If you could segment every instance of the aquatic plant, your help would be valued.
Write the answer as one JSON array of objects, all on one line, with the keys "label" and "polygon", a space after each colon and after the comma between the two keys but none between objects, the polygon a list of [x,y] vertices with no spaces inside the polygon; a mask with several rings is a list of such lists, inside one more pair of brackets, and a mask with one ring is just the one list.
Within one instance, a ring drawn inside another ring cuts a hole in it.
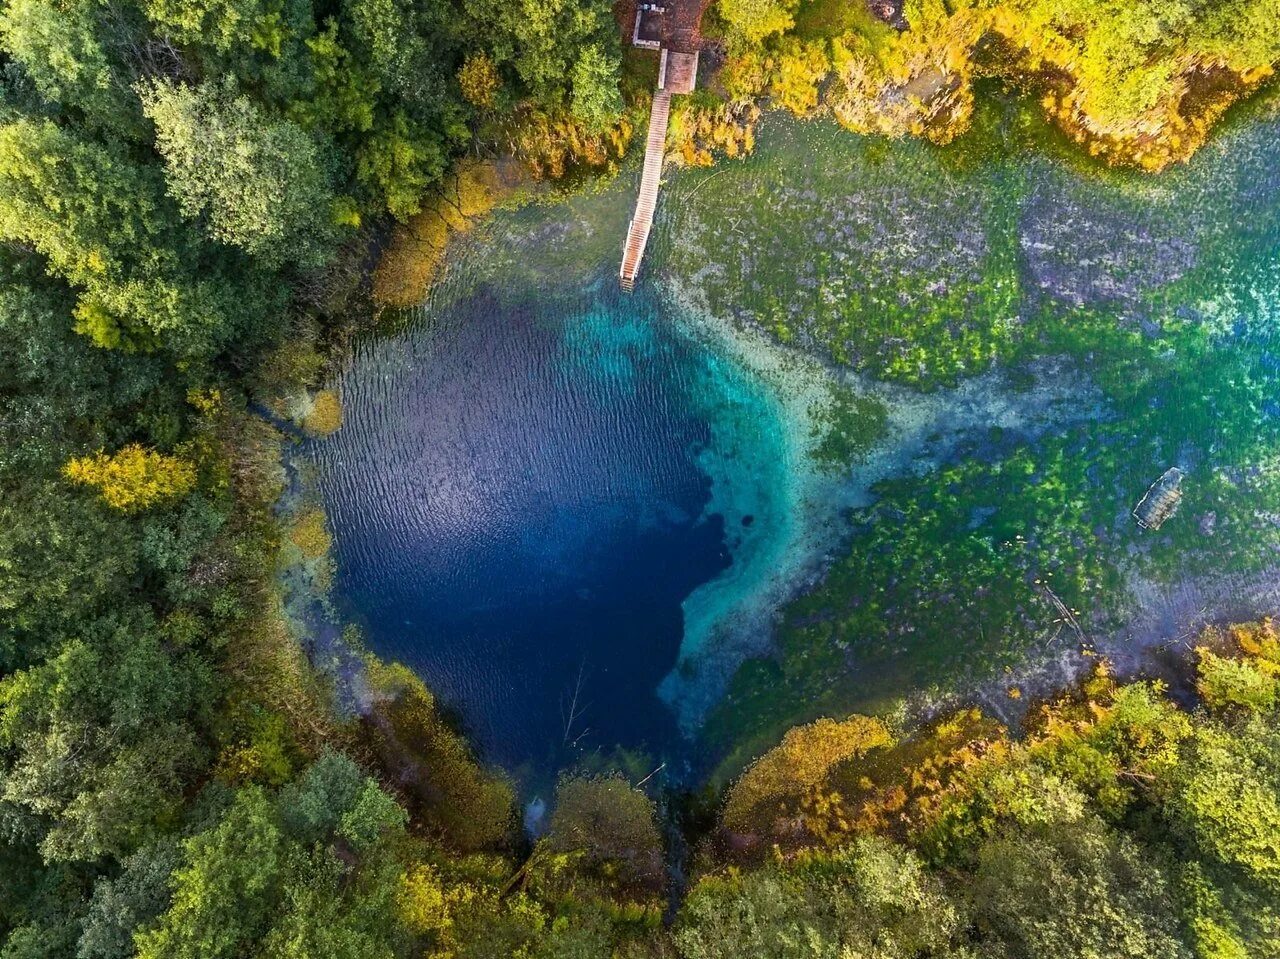
[{"label": "aquatic plant", "polygon": [[306,560],[313,560],[323,556],[330,550],[332,538],[327,528],[323,510],[313,506],[294,519],[289,533],[290,541],[299,549]]},{"label": "aquatic plant", "polygon": [[314,435],[323,437],[331,434],[342,426],[342,409],[340,399],[336,391],[328,389],[318,391],[311,399],[311,408],[303,419],[303,429]]},{"label": "aquatic plant", "polygon": [[[1161,240],[1142,187],[1130,181],[1040,181],[1046,166],[1017,150],[1026,139],[1046,148],[1022,109],[1009,107],[1002,117],[987,103],[974,135],[944,150],[903,146],[888,171],[869,142],[849,148],[816,125],[783,125],[777,135],[783,161],[757,155],[743,186],[720,176],[700,188],[723,212],[713,221],[691,212],[684,221],[687,239],[670,254],[680,271],[709,255],[721,268],[698,274],[705,305],[881,379],[937,392],[993,367],[1007,371],[1011,402],[1033,403],[1047,372],[1067,364],[1081,386],[1072,413],[1030,440],[1031,423],[974,430],[956,447],[936,438],[942,461],[915,476],[887,477],[874,488],[875,504],[853,511],[848,552],[833,563],[821,584],[788,608],[775,657],[746,665],[704,733],[739,765],[761,739],[817,714],[858,708],[884,684],[927,685],[929,677],[1010,662],[1030,648],[1090,645],[1128,617],[1136,586],[1250,576],[1269,568],[1276,544],[1265,518],[1280,505],[1275,475],[1276,426],[1266,399],[1274,386],[1265,295],[1276,284],[1264,251],[1275,235],[1275,218],[1265,211],[1239,218],[1232,237]],[[1128,515],[1151,483],[1175,464],[1188,470],[1182,511],[1157,534],[1142,531]],[[1159,209],[1191,211],[1195,224],[1228,199],[1207,164],[1160,195]],[[1108,255],[1091,231],[1129,216],[1143,217],[1121,255]],[[931,185],[942,178],[955,207],[936,199]],[[1097,212],[1086,213],[1079,190],[1096,190]],[[1089,271],[1077,266],[1082,244],[1088,244]]]},{"label": "aquatic plant", "polygon": [[406,308],[421,302],[444,260],[446,249],[451,239],[468,231],[476,221],[519,190],[519,182],[505,182],[496,166],[488,163],[460,164],[434,194],[424,201],[426,208],[395,229],[388,247],[379,259],[373,278],[372,296],[379,307]]}]

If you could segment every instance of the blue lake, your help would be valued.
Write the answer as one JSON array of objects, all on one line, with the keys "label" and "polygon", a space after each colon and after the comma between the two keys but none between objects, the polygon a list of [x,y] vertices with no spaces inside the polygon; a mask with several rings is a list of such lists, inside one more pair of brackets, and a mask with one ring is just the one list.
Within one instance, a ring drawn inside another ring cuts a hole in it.
[{"label": "blue lake", "polygon": [[[369,338],[358,347],[343,382],[344,428],[318,447],[317,458],[329,519],[337,535],[338,596],[377,653],[413,666],[443,701],[455,708],[485,755],[509,768],[545,771],[586,750],[621,745],[667,756],[678,737],[671,711],[657,697],[658,684],[675,665],[684,630],[682,604],[695,588],[719,575],[731,562],[722,515],[709,510],[712,482],[702,466],[712,434],[701,395],[722,372],[708,365],[709,355],[678,336],[644,296],[622,297],[604,276],[577,300],[511,300],[482,288],[444,308],[423,308],[397,336]],[[735,516],[740,531],[751,529],[755,515]]]},{"label": "blue lake", "polygon": [[[1276,165],[1280,106],[1227,130],[1189,165],[1157,178],[1103,172],[1041,140],[1021,147],[1016,125],[991,124],[973,151],[861,139],[820,124],[776,123],[751,159],[713,171],[670,171],[638,294],[619,294],[614,270],[636,187],[634,174],[567,201],[498,213],[450,251],[445,275],[394,332],[360,337],[339,379],[345,425],[309,449],[335,541],[336,605],[378,655],[408,663],[456,714],[483,754],[540,788],[555,770],[594,751],[632,750],[682,776],[730,755],[739,764],[795,721],[855,709],[919,714],[956,692],[1004,716],[1012,684],[1050,690],[1103,655],[1138,669],[1152,649],[1206,621],[1280,608],[1280,436],[1274,414],[1280,196]],[[1129,513],[1148,484],[1174,464],[1188,472],[1183,509],[1158,535],[1137,529]],[[1075,608],[1076,627],[1065,629],[1058,604]]]}]

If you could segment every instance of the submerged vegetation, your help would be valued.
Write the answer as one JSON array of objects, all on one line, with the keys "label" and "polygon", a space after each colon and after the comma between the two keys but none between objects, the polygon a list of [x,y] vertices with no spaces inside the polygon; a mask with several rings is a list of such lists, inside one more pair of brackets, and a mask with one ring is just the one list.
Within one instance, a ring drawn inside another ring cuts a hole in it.
[{"label": "submerged vegetation", "polygon": [[1197,677],[1202,706],[1189,713],[1172,704],[1160,683],[1119,683],[1102,662],[1079,688],[1032,709],[1019,740],[974,709],[945,716],[906,736],[894,736],[881,722],[858,716],[800,727],[750,768],[729,791],[722,822],[702,848],[706,874],[693,888],[675,928],[683,956],[779,955],[994,956],[1042,959],[1061,956],[1272,956],[1280,954],[1280,898],[1276,854],[1280,825],[1280,770],[1276,761],[1277,716],[1272,702],[1280,677],[1280,650],[1274,625],[1269,621],[1206,631],[1199,639]]},{"label": "submerged vegetation", "polygon": [[[898,403],[903,391],[941,408],[970,396],[972,383],[1006,398],[994,417],[927,438],[918,469],[875,475],[871,502],[852,511],[848,545],[816,587],[787,607],[775,654],[747,663],[705,733],[737,766],[797,721],[862,706],[885,707],[884,688],[922,687],[1007,664],[1054,641],[1086,651],[1129,620],[1143,589],[1270,576],[1277,544],[1269,517],[1277,501],[1270,306],[1277,286],[1271,255],[1280,226],[1268,202],[1270,147],[1263,133],[1238,139],[1239,162],[1227,154],[1170,174],[1157,189],[1129,174],[1058,172],[1045,159],[1063,150],[1024,105],[992,97],[981,106],[970,134],[943,149],[914,143],[895,149],[891,168],[872,141],[846,151],[840,132],[814,125],[783,124],[777,151],[752,161],[750,177],[707,180],[680,225],[688,241],[671,251],[679,275],[700,275],[695,295],[711,311],[828,357],[835,369],[856,371],[861,393]],[[1185,471],[1179,512],[1157,532],[1142,529],[1130,514],[1147,489],[1173,465]],[[874,406],[849,412],[875,440],[881,416]],[[749,238],[733,227],[741,221],[755,224]],[[856,438],[856,421],[841,431]]]},{"label": "submerged vegetation", "polygon": [[[851,681],[850,661],[913,673],[930,647],[906,643],[906,631],[965,633],[992,657],[1018,649],[1043,612],[1106,619],[1130,578],[1270,570],[1280,512],[1273,358],[1250,324],[1274,297],[1275,209],[1240,200],[1226,241],[1158,280],[1100,298],[1033,281],[1014,227],[1030,202],[1016,162],[992,163],[999,189],[968,193],[929,145],[903,153],[950,191],[937,203],[974,226],[916,272],[889,255],[847,267],[815,244],[810,256],[745,256],[728,228],[698,237],[724,269],[700,290],[709,305],[894,388],[938,392],[997,366],[1032,380],[1047,355],[1085,372],[1104,415],[1058,427],[1031,452],[1016,431],[993,430],[935,474],[888,477],[855,515],[856,546],[785,613],[776,657],[747,663],[704,739],[746,771],[721,795],[664,795],[655,780],[598,768],[565,771],[540,835],[522,833],[512,780],[484,765],[421,679],[355,648],[310,646],[279,585],[291,568],[323,592],[332,534],[319,507],[273,512],[290,480],[265,411],[317,438],[343,428],[342,402],[320,379],[345,344],[371,245],[390,237],[371,294],[389,307],[419,301],[452,239],[528,182],[617,167],[641,121],[653,66],[623,59],[613,12],[599,1],[426,3],[379,0],[10,0],[0,5],[0,847],[0,959],[312,957],[987,957],[1194,956],[1203,959],[1280,956],[1280,645],[1271,621],[1204,633],[1196,654],[1195,709],[1175,705],[1158,683],[1122,684],[1100,666],[1081,689],[1031,710],[1023,737],[970,708],[912,730],[847,709],[873,697]],[[1189,157],[1227,107],[1265,81],[1279,56],[1276,0],[1207,4],[908,0],[900,24],[883,24],[856,2],[724,0],[714,9],[727,56],[717,96],[690,98],[672,122],[685,164],[752,153],[760,97],[805,117],[826,110],[849,129],[944,142],[1001,135],[973,94],[980,77],[1026,87],[1055,125],[1108,161],[1154,170]],[[889,431],[887,406],[869,390],[833,392],[813,443],[833,473],[860,462]],[[1118,516],[1175,457],[1188,469],[1183,510],[1153,540]],[[755,240],[785,237],[787,215],[818,221],[838,192],[823,183],[817,202],[755,203]],[[731,205],[730,185],[707,182],[698,202]]]}]

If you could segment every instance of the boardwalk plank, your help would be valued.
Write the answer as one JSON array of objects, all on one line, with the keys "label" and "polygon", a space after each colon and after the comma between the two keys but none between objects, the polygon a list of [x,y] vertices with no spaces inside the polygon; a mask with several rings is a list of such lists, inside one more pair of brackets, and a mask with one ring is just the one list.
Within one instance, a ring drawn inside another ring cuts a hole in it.
[{"label": "boardwalk plank", "polygon": [[646,149],[640,189],[635,212],[628,229],[620,272],[621,287],[627,291],[633,290],[652,225],[660,182],[670,110],[671,92],[659,89],[654,96],[646,142]]}]

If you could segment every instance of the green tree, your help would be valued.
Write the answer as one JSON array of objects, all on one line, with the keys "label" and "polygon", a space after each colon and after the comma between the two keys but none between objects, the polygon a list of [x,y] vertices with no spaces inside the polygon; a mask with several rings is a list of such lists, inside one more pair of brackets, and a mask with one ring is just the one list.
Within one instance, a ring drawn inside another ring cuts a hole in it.
[{"label": "green tree", "polygon": [[660,889],[663,883],[663,845],[654,804],[645,794],[620,777],[589,778],[565,777],[558,783],[555,806],[544,842],[545,848],[555,853],[576,854],[590,867],[620,874],[624,885]]},{"label": "green tree", "polygon": [[238,247],[275,267],[291,261],[305,267],[322,265],[331,247],[329,215],[334,196],[315,140],[292,121],[272,119],[247,99],[207,85],[194,87],[155,82],[143,94],[145,113],[156,125],[156,147],[165,160],[168,189],[188,218],[206,217],[210,234],[216,239]]},{"label": "green tree", "polygon": [[201,751],[192,727],[197,712],[212,694],[208,665],[197,653],[169,654],[145,620],[137,617],[98,625],[92,638],[68,643],[50,660],[0,679],[0,746],[8,762],[0,784],[0,798],[41,818],[40,849],[47,860],[93,861],[105,855],[122,856],[152,838],[179,808],[186,776],[201,763]]},{"label": "green tree", "polygon": [[446,156],[442,139],[409,118],[406,114],[397,112],[388,123],[379,126],[361,145],[357,153],[357,176],[360,182],[376,196],[383,207],[399,220],[404,221],[420,210],[423,197],[429,187],[443,176],[446,166]]},{"label": "green tree", "polygon": [[570,111],[575,119],[583,124],[590,132],[600,132],[616,120],[622,111],[623,105],[618,86],[619,65],[616,56],[611,59],[598,44],[591,44],[581,51],[572,71]]},{"label": "green tree", "polygon": [[770,36],[790,30],[794,24],[794,15],[797,5],[796,0],[720,0],[718,8],[720,14],[732,32],[749,44],[758,44]]},{"label": "green tree", "polygon": [[120,146],[107,146],[49,121],[20,120],[0,127],[0,238],[29,245],[42,255],[48,271],[72,284],[79,291],[78,328],[103,346],[132,345],[141,349],[161,341],[181,352],[204,352],[267,313],[274,304],[262,275],[222,257],[210,256],[183,227],[165,192],[160,168],[137,164]]},{"label": "green tree", "polygon": [[174,873],[172,903],[154,928],[137,935],[138,959],[216,959],[238,955],[265,935],[279,900],[279,885],[286,865],[282,838],[276,819],[274,806],[264,792],[254,786],[240,792],[218,826],[187,841],[183,866]]},{"label": "green tree", "polygon": [[117,876],[100,878],[94,886],[77,945],[77,959],[130,959],[135,953],[133,937],[135,930],[151,925],[167,907],[172,893],[170,877],[181,861],[180,848],[172,838],[166,837],[124,858]]},{"label": "green tree", "polygon": [[1206,721],[1198,726],[1169,805],[1176,826],[1203,855],[1235,869],[1275,893],[1280,887],[1280,723],[1256,717],[1234,728]]},{"label": "green tree", "polygon": [[356,50],[368,64],[382,87],[395,95],[397,105],[418,119],[425,119],[440,112],[443,102],[442,94],[447,76],[446,65],[453,59],[444,24],[450,12],[439,2],[411,3],[404,0],[345,0],[344,6]]},{"label": "green tree", "polygon": [[1197,672],[1197,691],[1208,707],[1217,710],[1243,710],[1255,712],[1271,711],[1280,703],[1280,677],[1276,677],[1274,668],[1264,669],[1265,663],[1249,658],[1238,658],[1219,655],[1209,649],[1199,649],[1198,653]]},{"label": "green tree", "polygon": [[1178,937],[1178,920],[1168,883],[1149,855],[1091,814],[1072,821],[1005,828],[981,846],[974,881],[966,886],[973,913],[981,927],[1000,941],[996,953],[1009,959],[1091,959],[1102,955],[1114,959],[1148,959],[1153,956],[1176,958],[1189,955]]},{"label": "green tree", "polygon": [[188,55],[199,62],[208,78],[234,78],[261,91],[265,100],[281,106],[308,95],[310,84],[306,43],[316,30],[311,0],[139,0],[143,10],[159,35],[177,44]]},{"label": "green tree", "polygon": [[366,863],[354,878],[339,858],[329,852],[313,853],[295,865],[282,894],[283,910],[262,942],[262,955],[268,959],[392,959],[399,955],[395,904],[396,880],[400,873],[392,862]]},{"label": "green tree", "polygon": [[328,752],[274,798],[258,785],[242,788],[211,825],[185,842],[182,865],[173,873],[171,905],[150,928],[136,936],[139,959],[238,956],[250,952],[277,959],[329,956],[351,959],[397,956],[414,934],[402,925],[396,899],[402,888],[405,812],[346,757]]},{"label": "green tree", "polygon": [[364,133],[372,129],[381,85],[375,76],[341,41],[337,19],[329,19],[323,30],[307,41],[311,57],[315,86],[315,95],[290,104],[289,115],[308,129],[324,129],[339,133]]},{"label": "green tree", "polygon": [[620,72],[619,44],[615,22],[607,7],[579,0],[518,0],[514,4],[490,0],[465,0],[465,8],[476,24],[475,32],[488,47],[496,65],[513,68],[526,93],[536,105],[550,112],[569,112],[590,125],[617,111],[616,91]]},{"label": "green tree", "polygon": [[744,873],[704,879],[693,888],[680,912],[674,938],[684,959],[729,959],[741,956],[768,956],[775,959],[834,959],[857,955],[869,959],[914,959],[922,955],[945,957],[958,942],[961,915],[937,882],[911,852],[881,839],[862,839],[834,853],[813,853],[790,865],[772,864]]},{"label": "green tree", "polygon": [[136,76],[124,58],[123,47],[143,44],[142,25],[131,7],[94,0],[12,0],[0,13],[0,43],[20,62],[44,99],[81,111],[88,124],[140,137],[144,129],[137,99],[129,87]]}]

